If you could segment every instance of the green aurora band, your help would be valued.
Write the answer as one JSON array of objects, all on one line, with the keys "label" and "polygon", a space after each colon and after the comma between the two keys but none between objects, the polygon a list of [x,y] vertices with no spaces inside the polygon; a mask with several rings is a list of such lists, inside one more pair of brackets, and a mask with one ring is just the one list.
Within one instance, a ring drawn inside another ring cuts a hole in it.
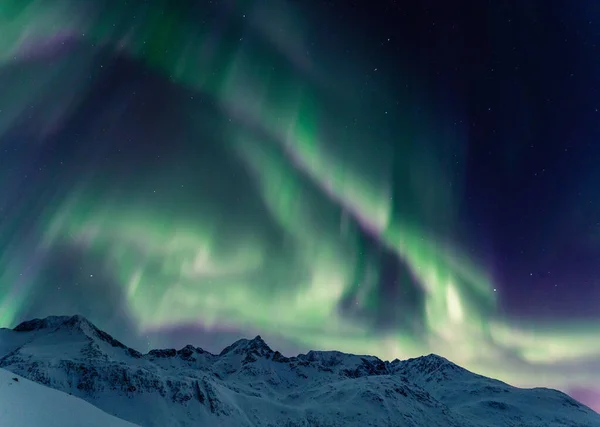
[{"label": "green aurora band", "polygon": [[[0,63],[9,64],[32,50],[36,41],[59,41],[73,37],[96,46],[109,46],[139,60],[181,86],[213,99],[235,125],[220,132],[227,150],[244,164],[268,214],[286,238],[265,239],[249,214],[248,223],[237,223],[210,210],[189,213],[179,209],[185,194],[167,196],[152,203],[125,193],[116,180],[111,189],[110,177],[84,180],[63,193],[43,195],[36,208],[40,224],[30,232],[28,250],[4,251],[0,256],[0,326],[13,326],[35,283],[35,277],[24,275],[14,259],[21,255],[35,262],[53,248],[71,244],[93,254],[102,254],[124,290],[127,306],[141,331],[192,323],[212,327],[251,328],[275,334],[283,333],[300,346],[376,355],[386,359],[413,357],[435,351],[474,371],[524,386],[542,384],[562,388],[572,383],[593,386],[600,382],[600,375],[576,369],[579,362],[600,355],[600,328],[596,325],[542,325],[515,323],[497,314],[495,290],[490,278],[450,241],[451,227],[433,227],[424,220],[444,212],[451,218],[455,215],[458,195],[447,187],[438,152],[409,143],[427,123],[413,124],[412,131],[375,122],[347,129],[347,117],[364,109],[361,102],[344,92],[343,78],[334,79],[306,55],[298,19],[279,11],[275,2],[258,9],[243,1],[231,9],[243,10],[219,26],[208,23],[192,30],[191,18],[162,1],[148,2],[153,6],[91,7],[89,2],[0,0]],[[369,313],[377,311],[381,297],[377,285],[380,273],[375,259],[366,254],[359,233],[368,232],[405,265],[422,298],[422,319],[409,311],[396,313],[406,327],[377,330]],[[0,132],[5,132],[35,98],[54,98],[57,80],[73,62],[59,63],[45,80],[15,88],[1,103]],[[420,202],[396,195],[392,183],[394,168],[406,169]],[[72,75],[66,101],[48,120],[49,127],[71,108],[86,79]],[[169,194],[169,186],[163,183],[177,168],[167,164],[147,186],[160,194]],[[0,226],[0,241],[5,248],[19,248],[13,222]],[[374,141],[378,152],[366,162],[359,147],[365,140]],[[391,145],[400,143],[407,140],[401,158],[391,159]],[[80,70],[92,70],[93,57],[76,64]],[[351,307],[340,311],[340,302],[351,295]],[[343,149],[332,147],[331,140],[346,141]],[[273,22],[289,23],[284,34]]]}]

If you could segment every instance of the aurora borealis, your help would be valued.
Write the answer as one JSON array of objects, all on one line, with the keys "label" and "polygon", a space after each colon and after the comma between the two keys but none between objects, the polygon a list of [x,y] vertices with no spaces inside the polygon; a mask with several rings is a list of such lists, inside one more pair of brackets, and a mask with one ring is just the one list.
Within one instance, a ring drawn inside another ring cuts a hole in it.
[{"label": "aurora borealis", "polygon": [[521,386],[550,386],[566,391],[598,410],[600,375],[600,203],[596,165],[600,155],[600,66],[598,58],[600,11],[596,6],[532,5],[479,5],[466,1],[452,7],[434,1],[344,6],[335,2],[241,1],[124,2],[117,7],[105,1],[39,0],[0,0],[0,255],[0,326],[10,327],[30,316],[79,313],[139,349],[192,342],[211,350],[238,337],[258,333],[283,352],[330,349],[395,359],[436,352],[471,370]]}]

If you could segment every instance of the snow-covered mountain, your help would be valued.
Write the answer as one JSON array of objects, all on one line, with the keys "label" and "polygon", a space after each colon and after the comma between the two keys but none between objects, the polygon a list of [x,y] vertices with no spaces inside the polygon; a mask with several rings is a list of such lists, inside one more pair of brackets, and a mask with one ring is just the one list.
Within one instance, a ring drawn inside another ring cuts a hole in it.
[{"label": "snow-covered mountain", "polygon": [[0,426],[5,427],[136,427],[136,425],[105,413],[91,404],[80,399],[62,392],[39,384],[16,375],[4,369],[0,369]]},{"label": "snow-covered mountain", "polygon": [[289,358],[272,349],[259,337],[249,340],[239,340],[216,355],[190,345],[180,349],[153,350],[144,354],[127,347],[80,316],[67,317],[51,317],[24,322],[13,329],[0,329],[0,367],[28,379],[83,399],[108,413],[141,426],[325,426],[557,426],[600,427],[600,415],[561,392],[548,389],[520,389],[470,372],[439,356],[433,355],[401,361],[384,362],[373,356],[360,356],[331,351],[315,351]]}]

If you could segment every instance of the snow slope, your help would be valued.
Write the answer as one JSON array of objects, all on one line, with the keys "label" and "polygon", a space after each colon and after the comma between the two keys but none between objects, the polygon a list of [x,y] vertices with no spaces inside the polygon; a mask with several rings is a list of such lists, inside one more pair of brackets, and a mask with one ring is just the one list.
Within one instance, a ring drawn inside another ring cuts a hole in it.
[{"label": "snow slope", "polygon": [[118,417],[146,427],[207,425],[214,426],[448,426],[474,427],[491,426],[558,426],[600,427],[600,415],[558,391],[546,389],[519,389],[498,381],[474,374],[436,355],[402,361],[384,362],[375,357],[352,355],[333,351],[308,353],[288,358],[273,350],[259,337],[249,340],[239,340],[216,355],[190,345],[180,349],[153,350],[145,355],[127,347],[79,316],[38,319],[22,323],[13,330],[0,329],[0,367],[50,387],[73,394]]},{"label": "snow slope", "polygon": [[0,426],[5,427],[135,427],[136,425],[113,416],[106,413],[91,404],[73,396],[39,384],[16,375],[4,369],[0,369]]}]

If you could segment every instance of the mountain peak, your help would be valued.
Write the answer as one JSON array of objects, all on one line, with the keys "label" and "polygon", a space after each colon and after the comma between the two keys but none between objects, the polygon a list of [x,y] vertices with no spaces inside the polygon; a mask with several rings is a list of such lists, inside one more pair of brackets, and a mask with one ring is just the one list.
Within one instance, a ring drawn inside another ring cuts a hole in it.
[{"label": "mountain peak", "polygon": [[428,355],[409,359],[399,362],[397,365],[400,369],[406,372],[411,372],[413,376],[415,375],[430,378],[436,378],[437,380],[448,379],[457,375],[462,375],[468,371],[445,358],[436,354],[430,354]]},{"label": "mountain peak", "polygon": [[265,347],[270,349],[269,347],[259,334],[249,342],[254,346]]},{"label": "mountain peak", "polygon": [[43,330],[48,330],[51,332],[61,330],[77,331],[94,340],[103,341],[111,346],[127,350],[130,355],[137,358],[141,357],[142,354],[133,349],[129,348],[114,338],[109,334],[99,329],[85,317],[79,314],[70,316],[51,316],[41,319],[37,318],[23,322],[12,329],[16,332],[27,332]]},{"label": "mountain peak", "polygon": [[442,356],[432,353],[430,353],[430,354],[422,356],[421,359],[427,361],[431,363],[436,363],[440,364],[451,363],[449,360]]},{"label": "mountain peak", "polygon": [[223,355],[231,353],[236,354],[252,354],[261,356],[265,356],[274,352],[265,342],[259,334],[256,337],[250,340],[248,339],[240,339],[224,349],[222,351],[219,355]]},{"label": "mountain peak", "polygon": [[95,328],[86,318],[80,315],[75,315],[71,316],[49,316],[43,319],[37,318],[22,322],[12,329],[17,332],[25,332],[44,329],[55,329],[63,326],[68,327],[90,327]]}]

